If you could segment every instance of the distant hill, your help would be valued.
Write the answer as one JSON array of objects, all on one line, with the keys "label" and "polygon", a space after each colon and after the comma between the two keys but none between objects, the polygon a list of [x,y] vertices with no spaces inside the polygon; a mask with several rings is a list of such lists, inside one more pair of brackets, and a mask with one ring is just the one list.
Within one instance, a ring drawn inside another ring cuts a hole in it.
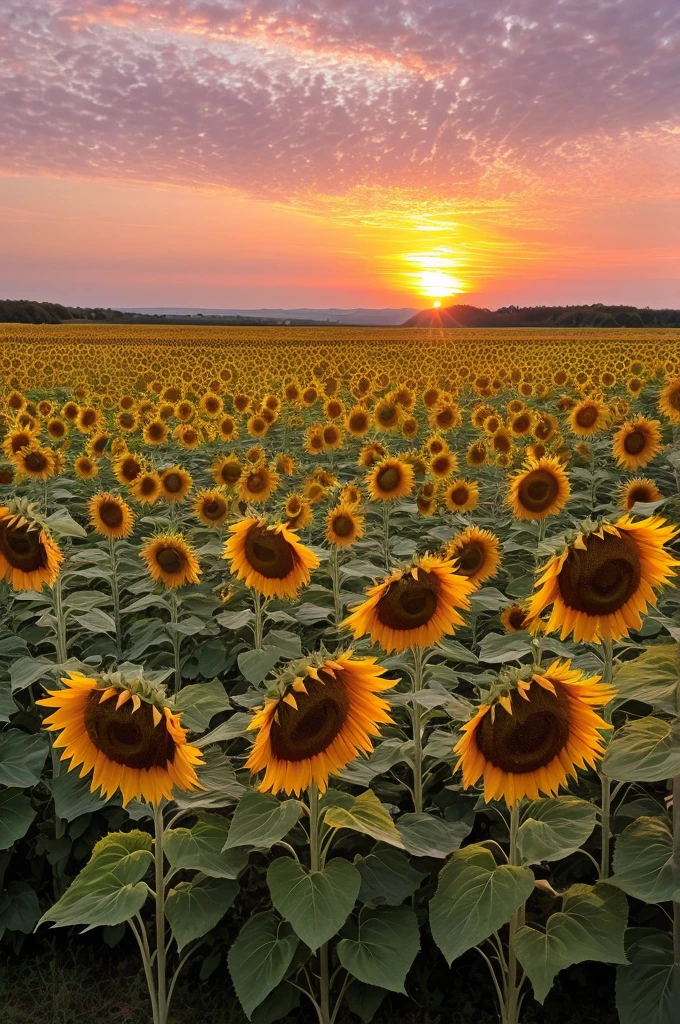
[{"label": "distant hill", "polygon": [[416,309],[407,307],[399,308],[352,308],[270,308],[252,309],[242,308],[214,309],[199,307],[124,307],[125,312],[153,315],[188,316],[201,318],[230,317],[239,317],[251,319],[272,319],[277,321],[289,319],[300,321],[327,322],[346,325],[365,326],[392,326],[401,325],[405,319],[417,313]]},{"label": "distant hill", "polygon": [[402,325],[409,327],[475,328],[494,327],[540,328],[547,327],[563,328],[578,327],[616,328],[625,327],[680,327],[680,310],[656,310],[631,306],[612,306],[601,304],[586,305],[519,307],[512,305],[493,310],[460,304],[449,307],[423,310],[406,320]]}]

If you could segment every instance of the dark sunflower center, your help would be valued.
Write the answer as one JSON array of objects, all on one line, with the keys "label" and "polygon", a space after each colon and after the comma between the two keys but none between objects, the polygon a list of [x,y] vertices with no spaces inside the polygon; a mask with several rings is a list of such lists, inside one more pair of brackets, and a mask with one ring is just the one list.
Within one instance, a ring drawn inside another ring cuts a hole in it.
[{"label": "dark sunflower center", "polygon": [[378,471],[376,481],[381,490],[388,492],[396,490],[401,482],[401,474],[398,468],[393,466],[388,466]]},{"label": "dark sunflower center", "polygon": [[436,417],[437,424],[443,428],[447,428],[453,425],[454,419],[454,415],[453,410],[445,408],[446,409],[439,410]]},{"label": "dark sunflower center", "polygon": [[450,469],[451,463],[449,459],[446,455],[441,455],[432,461],[432,469],[435,474],[441,474],[445,473]]},{"label": "dark sunflower center", "polygon": [[467,488],[462,486],[460,486],[453,489],[450,493],[450,499],[454,505],[464,505],[468,500],[469,496],[469,492]]},{"label": "dark sunflower center", "polygon": [[156,556],[156,560],[161,569],[168,574],[173,574],[177,573],[182,569],[185,560],[183,554],[174,547],[164,547],[157,551]]},{"label": "dark sunflower center", "polygon": [[513,427],[516,432],[521,433],[527,431],[531,425],[529,417],[525,415],[521,415],[516,418],[513,424]]},{"label": "dark sunflower center", "polygon": [[354,527],[353,520],[348,516],[344,514],[340,514],[333,519],[333,530],[336,535],[342,538],[348,537],[352,534]]},{"label": "dark sunflower center", "polygon": [[381,624],[396,630],[406,630],[415,629],[428,623],[437,611],[439,584],[436,576],[420,569],[416,580],[411,574],[406,575],[390,584],[376,606],[376,611]]},{"label": "dark sunflower center", "polygon": [[47,465],[47,458],[40,452],[31,452],[25,457],[24,464],[27,470],[31,472],[43,472]]},{"label": "dark sunflower center", "polygon": [[31,441],[31,436],[26,433],[21,433],[16,435],[12,438],[11,447],[14,454],[18,453],[20,449],[29,445]]},{"label": "dark sunflower center", "polygon": [[28,524],[13,526],[8,525],[6,521],[1,521],[0,526],[0,552],[8,563],[14,568],[27,572],[35,571],[43,568],[47,563],[47,554],[45,548],[40,539],[40,532],[35,529],[29,529]]},{"label": "dark sunflower center", "polygon": [[350,428],[356,430],[361,430],[365,428],[367,423],[367,418],[365,414],[361,413],[354,413],[350,419]]},{"label": "dark sunflower center", "polygon": [[598,411],[596,407],[592,406],[587,406],[577,411],[575,419],[578,425],[585,428],[589,428],[595,424],[598,418]]},{"label": "dark sunflower center", "polygon": [[537,512],[543,511],[551,506],[558,494],[558,483],[553,473],[538,468],[527,474],[520,484],[518,492],[518,496],[521,504],[530,511]]},{"label": "dark sunflower center", "polygon": [[493,443],[494,449],[500,452],[505,453],[509,452],[511,448],[511,443],[509,438],[503,434],[496,434],[493,439]]},{"label": "dark sunflower center", "polygon": [[671,390],[668,396],[668,402],[671,407],[675,410],[680,411],[680,385],[678,385]]},{"label": "dark sunflower center", "polygon": [[148,432],[148,436],[153,440],[158,440],[162,439],[165,435],[165,426],[160,423],[153,423],[149,425]]},{"label": "dark sunflower center", "polygon": [[637,592],[641,581],[642,571],[640,556],[634,541],[623,531],[619,537],[606,533],[602,539],[594,535],[585,538],[586,550],[571,549],[557,578],[560,592],[565,604],[572,609],[591,615],[605,615],[617,611]]},{"label": "dark sunflower center", "polygon": [[135,459],[125,459],[121,467],[122,475],[129,481],[134,480],[141,473],[141,466]]},{"label": "dark sunflower center", "polygon": [[119,419],[120,425],[125,428],[129,428],[134,426],[135,422],[134,417],[131,413],[122,413]]},{"label": "dark sunflower center", "polygon": [[50,423],[49,432],[52,437],[57,438],[63,436],[64,432],[64,426],[59,422],[55,422],[51,424]]},{"label": "dark sunflower center", "polygon": [[[99,438],[93,443],[92,448],[93,452],[97,454],[101,454],[105,450],[108,438],[105,436]],[[63,433],[63,427],[64,426],[60,425],[60,432]]]},{"label": "dark sunflower center", "polygon": [[637,502],[645,503],[653,501],[653,497],[649,489],[643,485],[638,485],[638,486],[630,489],[628,493],[628,506],[631,507]]},{"label": "dark sunflower center", "polygon": [[554,695],[533,682],[528,692],[529,700],[524,700],[515,689],[511,695],[512,715],[500,705],[496,705],[494,721],[489,712],[484,716],[475,734],[477,746],[486,759],[502,771],[514,774],[521,774],[535,771],[548,765],[564,748],[570,734],[569,699],[558,685]]},{"label": "dark sunflower center", "polygon": [[526,616],[524,610],[517,608],[511,611],[509,618],[509,620],[511,627],[517,630],[523,630]]},{"label": "dark sunflower center", "polygon": [[277,713],[278,721],[273,721],[271,729],[271,744],[274,755],[279,759],[296,762],[310,758],[327,750],[340,733],[347,717],[349,709],[349,698],[344,685],[340,679],[320,670],[319,675],[323,683],[306,676],[305,683],[308,693],[294,693],[298,711],[281,700]]},{"label": "dark sunflower center", "polygon": [[91,426],[95,422],[96,418],[96,413],[92,410],[89,409],[84,411],[81,417],[81,421],[84,426]]},{"label": "dark sunflower center", "polygon": [[226,504],[223,500],[216,498],[205,500],[202,507],[203,515],[208,519],[215,520],[220,518],[226,510]]},{"label": "dark sunflower center", "polygon": [[155,767],[165,768],[168,762],[174,761],[175,745],[167,730],[164,716],[158,725],[154,726],[152,706],[143,701],[136,712],[131,699],[117,710],[115,695],[100,704],[102,691],[96,688],[88,697],[84,714],[84,725],[90,739],[94,746],[110,760],[129,768],[148,769]]},{"label": "dark sunflower center", "polygon": [[261,575],[269,579],[284,579],[292,572],[295,566],[295,562],[291,546],[281,534],[273,530],[268,530],[265,526],[255,525],[248,530],[245,541],[245,553],[248,561],[252,568]]},{"label": "dark sunflower center", "polygon": [[379,410],[378,417],[381,423],[387,425],[392,423],[398,417],[398,411],[393,405],[386,405]]},{"label": "dark sunflower center", "polygon": [[146,496],[153,494],[156,490],[156,482],[153,477],[147,476],[141,481],[140,488],[141,493]]},{"label": "dark sunflower center", "polygon": [[459,557],[458,568],[457,570],[461,575],[468,576],[472,575],[480,569],[484,562],[485,556],[484,549],[480,544],[472,542],[465,545]]},{"label": "dark sunflower center", "polygon": [[177,472],[170,472],[163,477],[163,484],[166,491],[173,494],[180,492],[182,485],[182,478]]},{"label": "dark sunflower center", "polygon": [[123,510],[116,502],[103,502],[99,507],[98,511],[100,518],[105,525],[111,528],[115,528],[120,527],[123,521]]},{"label": "dark sunflower center", "polygon": [[228,463],[222,467],[220,474],[224,482],[231,485],[237,481],[241,474],[241,466],[235,463]]},{"label": "dark sunflower center", "polygon": [[644,434],[641,430],[637,429],[626,435],[623,444],[624,450],[631,455],[638,455],[643,451],[646,445],[646,439]]}]

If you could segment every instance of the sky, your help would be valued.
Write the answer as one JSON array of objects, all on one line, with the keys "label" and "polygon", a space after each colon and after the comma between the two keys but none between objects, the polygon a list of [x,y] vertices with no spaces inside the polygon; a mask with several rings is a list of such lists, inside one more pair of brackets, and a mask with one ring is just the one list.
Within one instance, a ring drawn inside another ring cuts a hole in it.
[{"label": "sky", "polygon": [[87,305],[244,307],[416,307],[463,302],[486,306],[601,302],[680,307],[680,7],[675,0],[141,0],[3,0],[0,4],[0,295]]}]

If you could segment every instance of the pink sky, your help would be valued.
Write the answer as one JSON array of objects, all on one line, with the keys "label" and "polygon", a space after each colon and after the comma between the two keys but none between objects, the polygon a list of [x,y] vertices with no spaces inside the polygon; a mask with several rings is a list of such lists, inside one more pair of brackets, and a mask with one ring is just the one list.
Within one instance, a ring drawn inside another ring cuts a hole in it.
[{"label": "pink sky", "polygon": [[487,305],[602,301],[680,307],[680,75],[680,17],[675,0],[483,0],[177,0],[5,0],[0,9],[0,215],[3,227],[0,294],[81,304],[223,306],[424,306],[437,298]]}]

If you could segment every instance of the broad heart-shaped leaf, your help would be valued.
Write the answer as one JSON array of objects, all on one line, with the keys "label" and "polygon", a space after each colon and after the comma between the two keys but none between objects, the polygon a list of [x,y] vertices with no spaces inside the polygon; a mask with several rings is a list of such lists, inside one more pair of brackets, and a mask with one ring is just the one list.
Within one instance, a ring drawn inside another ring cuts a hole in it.
[{"label": "broad heart-shaped leaf", "polygon": [[368,758],[358,757],[345,769],[338,773],[340,777],[350,784],[367,787],[375,777],[387,771],[396,764],[408,759],[412,746],[410,742],[397,739],[387,739],[380,743]]},{"label": "broad heart-shaped leaf", "polygon": [[345,999],[347,1006],[351,1012],[359,1017],[363,1024],[370,1024],[387,994],[386,989],[375,986],[365,985],[355,979],[348,987],[345,994]]},{"label": "broad heart-shaped leaf", "polygon": [[627,951],[630,964],[617,968],[616,1001],[620,1024],[677,1024],[680,1004],[680,964],[674,963],[673,939],[666,933],[650,929],[630,929],[627,935],[628,942]]},{"label": "broad heart-shaped leaf", "polygon": [[617,693],[612,703],[612,708],[617,708],[632,699],[648,704],[656,712],[677,713],[676,693],[680,679],[680,643],[665,643],[657,646],[649,647],[638,657],[619,666],[614,673],[614,683]]},{"label": "broad heart-shaped leaf", "polygon": [[246,846],[261,849],[268,849],[281,839],[291,830],[298,820],[302,809],[302,804],[296,800],[281,801],[268,794],[253,791],[245,794],[237,806],[225,845],[224,849]]},{"label": "broad heart-shaped leaf", "polygon": [[232,904],[239,890],[238,882],[223,878],[207,878],[200,875],[190,882],[181,882],[168,893],[165,906],[167,918],[174,938],[180,951],[192,941],[204,935],[217,924]]},{"label": "broad heart-shaped leaf", "polygon": [[364,904],[397,906],[401,904],[417,890],[426,875],[414,869],[404,853],[395,849],[377,849],[365,857],[358,857],[354,863],[361,876],[361,886],[358,897]]},{"label": "broad heart-shaped leaf", "polygon": [[0,792],[0,850],[8,849],[16,841],[24,836],[36,816],[36,812],[33,808],[29,798],[19,789],[5,789]]},{"label": "broad heart-shaped leaf", "polygon": [[338,943],[337,954],[341,964],[351,975],[359,981],[404,994],[406,976],[420,947],[420,939],[416,915],[410,907],[396,906],[364,911],[356,924],[352,926],[353,934],[352,938],[344,938]]},{"label": "broad heart-shaped leaf", "polygon": [[14,881],[4,888],[0,896],[0,937],[6,929],[28,934],[32,931],[40,915],[40,909],[36,893],[26,881]]},{"label": "broad heart-shaped leaf", "polygon": [[238,655],[238,669],[248,682],[255,686],[263,681],[276,664],[280,656],[276,647],[266,647],[268,648],[249,650]]},{"label": "broad heart-shaped leaf", "polygon": [[266,912],[255,915],[247,920],[229,951],[228,958],[228,967],[237,995],[246,1014],[250,1018],[254,1010],[283,979],[293,959],[299,940],[290,923],[280,920],[274,913]]},{"label": "broad heart-shaped leaf", "polygon": [[92,792],[90,786],[91,780],[89,776],[81,779],[77,770],[66,771],[62,764],[62,774],[52,779],[50,785],[54,802],[54,808],[56,816],[67,821],[71,821],[83,814],[91,813],[105,806],[107,802],[106,798],[99,795],[98,791]]},{"label": "broad heart-shaped leaf", "polygon": [[10,728],[0,734],[0,785],[12,788],[30,788],[38,783],[49,748],[49,740],[45,733],[28,734],[18,729]]},{"label": "broad heart-shaped leaf", "polygon": [[229,697],[223,685],[219,680],[207,683],[202,683],[186,686],[174,697],[174,705],[182,714],[182,725],[194,732],[202,732],[207,728],[214,715],[229,708],[230,704]]},{"label": "broad heart-shaped leaf", "polygon": [[229,821],[219,815],[205,815],[190,828],[177,828],[167,831],[164,836],[164,852],[173,870],[197,870],[211,877],[218,878],[236,879],[248,862],[248,852],[244,847],[228,851],[223,850],[229,831]]},{"label": "broad heart-shaped leaf", "polygon": [[570,796],[535,800],[523,809],[523,820],[518,832],[518,845],[523,858],[526,862],[533,863],[560,860],[575,852],[589,838],[596,824],[596,809],[590,802]]},{"label": "broad heart-shaped leaf", "polygon": [[198,766],[197,773],[199,781],[204,788],[193,792],[189,792],[175,788],[173,792],[173,799],[178,806],[183,809],[221,808],[238,802],[246,791],[244,786],[237,779],[230,761],[219,747],[213,747],[205,751],[203,765]]},{"label": "broad heart-shaped leaf", "polygon": [[404,844],[390,815],[373,791],[369,789],[356,797],[349,808],[338,806],[331,807],[326,811],[324,819],[326,825],[333,828],[348,828],[370,836],[375,839],[403,849]]},{"label": "broad heart-shaped leaf", "polygon": [[344,924],[354,907],[361,883],[361,875],[351,863],[341,858],[334,858],[321,870],[308,873],[300,864],[289,857],[281,857],[271,864],[266,875],[274,908],[291,923],[297,934],[313,952],[335,935]]},{"label": "broad heart-shaped leaf", "polygon": [[673,835],[667,819],[660,817],[640,817],[631,823],[620,835],[616,841],[613,862],[614,875],[608,881],[631,896],[648,903],[659,903],[669,901],[680,902],[680,876],[674,877],[673,860]]},{"label": "broad heart-shaped leaf", "polygon": [[110,833],[95,845],[90,860],[59,900],[42,917],[40,923],[51,920],[56,928],[74,925],[114,925],[125,921],[141,908],[150,892],[148,886],[142,881],[153,859],[151,835],[136,830],[128,833]]},{"label": "broad heart-shaped leaf", "polygon": [[413,855],[444,858],[459,847],[471,830],[471,826],[461,821],[451,822],[427,813],[408,813],[401,816],[396,822],[396,827],[405,849]]},{"label": "broad heart-shaped leaf", "polygon": [[585,960],[622,964],[627,962],[624,947],[624,935],[628,914],[627,902],[623,894],[603,882],[593,887],[586,885],[574,885],[564,894],[561,912],[549,916],[544,933],[526,925],[516,932],[516,951],[519,960],[532,983],[535,997],[541,1004],[550,990],[555,976],[562,969]]},{"label": "broad heart-shaped leaf", "polygon": [[272,1024],[280,1020],[294,1020],[293,1014],[301,1005],[301,994],[299,989],[288,981],[284,981],[272,991],[262,1003],[254,1010],[251,1018],[254,1024]]},{"label": "broad heart-shaped leaf", "polygon": [[650,716],[629,722],[616,732],[608,747],[602,763],[602,770],[609,778],[619,781],[661,781],[680,774],[680,719],[671,722]]},{"label": "broad heart-shaped leaf", "polygon": [[531,651],[531,638],[528,633],[524,632],[509,634],[499,634],[492,632],[483,637],[480,647],[479,660],[485,663],[492,664],[504,663],[510,661],[519,661]]},{"label": "broad heart-shaped leaf", "polygon": [[463,953],[485,939],[509,920],[512,915],[528,898],[534,887],[534,875],[529,869],[507,865],[497,865],[490,851],[479,845],[472,845],[455,852],[440,873],[437,891],[430,903],[430,923],[433,937],[449,964]]}]

